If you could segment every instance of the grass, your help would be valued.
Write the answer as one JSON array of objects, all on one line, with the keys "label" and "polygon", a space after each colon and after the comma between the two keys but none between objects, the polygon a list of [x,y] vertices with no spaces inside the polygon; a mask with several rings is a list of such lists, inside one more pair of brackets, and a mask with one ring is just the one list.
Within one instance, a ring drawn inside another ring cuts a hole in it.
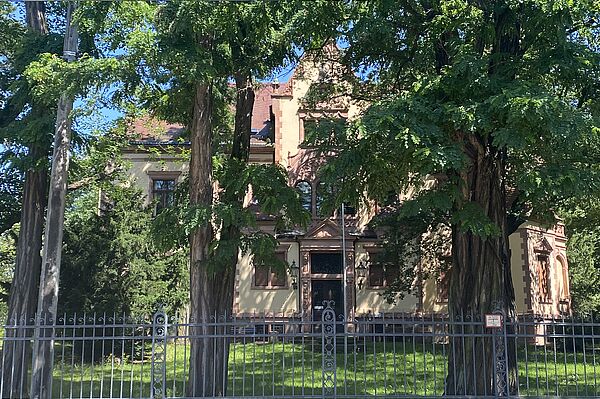
[{"label": "grass", "polygon": [[[383,395],[426,396],[442,395],[447,365],[447,351],[451,350],[449,345],[417,342],[409,340],[374,342],[349,339],[347,356],[338,337],[335,369],[331,368],[327,374],[337,380],[337,393],[361,396]],[[321,395],[323,391],[323,354],[320,341],[306,340],[302,342],[235,342],[231,344],[228,374],[228,395],[237,397],[250,396],[298,396]],[[85,362],[86,353],[67,345],[56,351],[60,361],[55,362],[53,392],[55,397],[149,397],[151,384],[150,345],[120,349],[120,354],[104,357],[101,362]],[[600,396],[600,386],[596,374],[600,372],[600,365],[596,365],[596,357],[600,357],[600,349],[573,353],[559,348],[528,345],[520,345],[517,352],[520,394],[524,396]],[[190,347],[183,343],[169,343],[166,353],[166,396],[184,396]]]}]

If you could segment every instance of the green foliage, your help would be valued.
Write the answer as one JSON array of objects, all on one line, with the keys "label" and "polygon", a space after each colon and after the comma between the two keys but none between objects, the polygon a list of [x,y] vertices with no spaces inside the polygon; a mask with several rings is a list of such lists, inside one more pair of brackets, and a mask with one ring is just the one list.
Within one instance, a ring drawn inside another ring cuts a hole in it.
[{"label": "green foliage", "polygon": [[564,209],[562,213],[569,238],[567,245],[567,253],[569,265],[570,291],[574,311],[577,316],[585,317],[591,314],[600,315],[600,199],[593,195],[582,200],[578,199],[569,203]]},{"label": "green foliage", "polygon": [[[75,312],[133,314],[152,313],[160,304],[172,312],[181,308],[187,302],[187,267],[185,251],[163,252],[154,247],[150,234],[152,211],[144,206],[141,194],[136,189],[106,184],[101,192],[95,187],[77,195],[67,214],[61,273],[61,292],[59,305],[62,311],[69,313]],[[98,206],[99,198],[103,205],[99,214]]]},{"label": "green foliage", "polygon": [[19,231],[19,225],[16,224],[0,234],[0,317],[6,320],[8,298],[10,293],[10,287],[15,266],[16,248]]},{"label": "green foliage", "polygon": [[567,256],[569,260],[570,292],[574,310],[578,316],[586,316],[600,313],[600,229],[595,228],[574,233],[569,239]]},{"label": "green foliage", "polygon": [[[7,13],[13,8],[4,4],[0,9],[1,29],[8,31],[0,33],[0,51],[0,141],[3,145],[0,149],[0,168],[7,168],[22,172],[31,167],[47,167],[45,158],[49,152],[55,121],[55,104],[49,107],[32,97],[30,83],[22,77],[29,64],[35,60],[42,53],[57,53],[61,51],[62,43],[59,36],[54,34],[40,35],[26,30],[24,24]],[[37,148],[36,152],[31,150]]]},{"label": "green foliage", "polygon": [[[514,190],[518,198],[507,212],[520,219],[532,215],[550,221],[567,201],[598,189],[600,182],[600,113],[595,100],[600,96],[598,81],[600,74],[599,32],[595,23],[600,15],[600,8],[593,2],[558,2],[541,0],[488,2],[452,1],[425,2],[373,0],[349,3],[350,24],[343,25],[341,38],[345,45],[340,61],[348,72],[339,85],[349,96],[368,101],[362,113],[336,142],[331,143],[332,136],[312,138],[308,145],[327,143],[321,147],[325,155],[335,152],[321,178],[330,182],[345,182],[336,203],[381,201],[392,191],[398,194],[412,193],[412,200],[397,208],[404,220],[430,213],[442,216],[445,221],[481,237],[495,236],[501,231],[486,216],[494,201],[503,202],[504,198],[493,198],[485,205],[470,200],[473,187],[465,187],[465,179],[481,158],[473,149],[482,146],[484,155],[492,159],[499,174],[490,182],[503,190]],[[488,176],[485,170],[473,178],[478,179]],[[422,226],[425,230],[435,226],[434,222]]]},{"label": "green foliage", "polygon": [[19,221],[20,215],[23,175],[16,170],[6,167],[4,169],[0,168],[0,234],[2,234]]},{"label": "green foliage", "polygon": [[[274,165],[244,164],[229,159],[224,162],[215,162],[215,179],[222,183],[215,202],[211,209],[189,205],[189,199],[187,195],[188,185],[186,179],[178,185],[175,195],[175,206],[162,210],[152,225],[153,239],[164,251],[187,247],[189,234],[198,227],[210,223],[221,231],[221,237],[212,243],[209,268],[217,270],[234,266],[240,249],[243,253],[253,252],[256,263],[267,262],[273,263],[273,255],[278,241],[270,234],[261,232],[258,227],[257,216],[265,217],[273,221],[278,232],[308,223],[309,215],[300,204],[297,191],[287,185],[287,174],[281,167]],[[241,195],[243,199],[250,186],[256,206],[245,206],[231,199]],[[225,234],[232,227],[240,228],[241,232],[240,236],[224,238]]]}]

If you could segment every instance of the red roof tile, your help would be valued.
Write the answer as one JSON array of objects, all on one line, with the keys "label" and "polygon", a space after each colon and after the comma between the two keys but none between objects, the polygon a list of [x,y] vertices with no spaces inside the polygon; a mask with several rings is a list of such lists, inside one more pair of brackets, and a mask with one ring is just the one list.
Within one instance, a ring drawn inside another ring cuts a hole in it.
[{"label": "red roof tile", "polygon": [[184,126],[180,124],[174,124],[159,120],[148,116],[144,116],[133,121],[130,125],[130,131],[134,136],[138,140],[152,142],[170,142],[178,139],[184,129]]},{"label": "red roof tile", "polygon": [[270,108],[272,104],[272,97],[273,90],[271,84],[262,84],[255,92],[255,99],[252,116],[251,128],[255,131],[262,131],[266,126],[267,128],[270,121]]},{"label": "red roof tile", "polygon": [[[142,142],[155,143],[167,143],[177,140],[184,130],[184,125],[178,124],[170,123],[153,118],[149,116],[144,116],[135,120],[130,123],[130,131],[134,137],[133,140]],[[270,128],[271,109],[273,89],[271,83],[266,83],[259,86],[255,91],[255,99],[252,116],[251,127],[254,134],[260,134],[260,136],[266,137]]]}]

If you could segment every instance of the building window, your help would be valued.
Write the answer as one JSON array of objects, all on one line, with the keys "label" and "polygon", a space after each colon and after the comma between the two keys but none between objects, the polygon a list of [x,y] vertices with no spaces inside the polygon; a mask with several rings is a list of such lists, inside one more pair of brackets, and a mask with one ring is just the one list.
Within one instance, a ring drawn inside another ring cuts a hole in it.
[{"label": "building window", "polygon": [[[331,203],[331,201],[335,199],[336,192],[336,188],[331,185],[324,182],[325,181],[320,181],[317,185],[316,191],[315,202],[316,215],[319,217],[339,217],[341,210],[341,206],[334,209],[328,214],[325,213],[322,208],[324,203],[328,202]],[[356,216],[356,208],[348,202],[344,202],[344,216]]]},{"label": "building window", "polygon": [[355,216],[356,214],[356,208],[349,203],[348,202],[344,202],[344,216]]},{"label": "building window", "polygon": [[346,128],[346,118],[334,118],[302,119],[302,136],[304,140],[304,144],[310,146],[318,146],[326,144],[331,145],[338,145],[344,141]]},{"label": "building window", "polygon": [[302,207],[307,211],[312,213],[312,187],[310,183],[306,181],[299,181],[295,187],[299,194]]},{"label": "building window", "polygon": [[[286,271],[282,268],[265,265],[255,265],[254,270],[254,286],[262,288],[285,288],[287,285],[287,278]],[[286,256],[284,252],[279,252],[275,254],[276,258],[283,262],[286,262]]]},{"label": "building window", "polygon": [[153,179],[152,184],[152,198],[155,205],[155,213],[158,214],[163,209],[169,207],[173,205],[174,201],[175,179]]},{"label": "building window", "polygon": [[568,301],[570,296],[569,289],[569,284],[568,271],[562,259],[557,257],[557,265],[559,266],[559,270],[560,276],[562,280],[561,282],[560,299],[562,301]]},{"label": "building window", "polygon": [[552,299],[550,287],[550,268],[549,259],[547,255],[538,255],[536,269],[538,281],[538,289],[539,301],[546,303],[551,303]]},{"label": "building window", "polygon": [[310,257],[310,268],[312,274],[343,274],[343,260],[341,252],[326,252],[322,253],[316,252],[311,252]]},{"label": "building window", "polygon": [[332,201],[332,196],[333,198],[334,192],[333,187],[321,180],[317,185],[316,195],[315,202],[315,207],[317,216],[322,217],[328,217],[334,216],[334,210],[327,215],[323,210],[323,204],[328,201]]},{"label": "building window", "polygon": [[368,283],[369,287],[374,288],[378,288],[387,287],[391,285],[394,281],[398,279],[399,275],[399,266],[389,263],[385,263],[377,262],[375,263],[371,263],[369,267],[368,279]]}]

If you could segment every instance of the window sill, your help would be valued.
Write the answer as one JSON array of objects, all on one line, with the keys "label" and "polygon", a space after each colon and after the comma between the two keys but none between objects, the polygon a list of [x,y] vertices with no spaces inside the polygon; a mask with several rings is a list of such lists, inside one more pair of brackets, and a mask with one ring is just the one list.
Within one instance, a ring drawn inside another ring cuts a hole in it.
[{"label": "window sill", "polygon": [[277,291],[290,290],[289,286],[257,286],[253,285],[252,287],[251,285],[251,290],[260,291]]}]

